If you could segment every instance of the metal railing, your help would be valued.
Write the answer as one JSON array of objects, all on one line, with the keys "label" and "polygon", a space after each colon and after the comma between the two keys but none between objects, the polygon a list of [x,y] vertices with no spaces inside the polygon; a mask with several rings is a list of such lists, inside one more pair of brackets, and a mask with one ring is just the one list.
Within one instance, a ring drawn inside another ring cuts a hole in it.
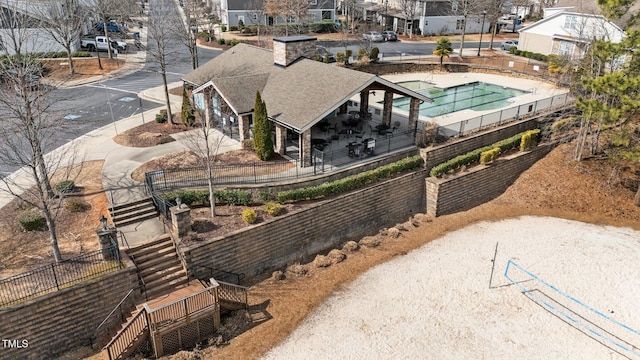
[{"label": "metal railing", "polygon": [[[440,139],[447,139],[467,135],[510,122],[523,119],[527,117],[536,115],[543,111],[549,111],[562,108],[570,105],[574,103],[574,99],[567,93],[507,108],[492,113],[486,114],[470,119],[445,125],[437,125],[437,134]],[[423,121],[419,121],[418,129],[422,129],[428,124]]]},{"label": "metal railing", "polygon": [[[296,160],[291,161],[283,161],[262,163],[219,165],[213,166],[213,183],[215,186],[226,185],[271,183],[275,181],[299,178],[305,174],[301,171]],[[198,168],[168,169],[153,171],[145,174],[145,182],[151,193],[152,193],[192,187],[208,187],[207,172],[203,166]],[[154,196],[154,204],[157,200]]]},{"label": "metal railing", "polygon": [[122,324],[137,306],[133,294],[136,289],[131,289],[97,327],[91,339],[92,347],[98,349],[102,348],[116,335],[119,328],[121,328]]},{"label": "metal railing", "polygon": [[90,280],[111,272],[118,270],[122,267],[117,246],[112,238],[110,247],[94,251],[29,271],[24,273],[0,280],[0,307],[14,305],[34,298],[47,293],[58,291],[84,281]]},{"label": "metal railing", "polygon": [[[199,278],[209,279],[213,278],[217,280],[222,279],[229,281],[228,279],[232,278],[235,280],[235,284],[240,284],[241,280],[245,278],[245,273],[236,273],[215,268],[208,266],[196,264],[192,264],[193,267],[201,268],[207,270],[207,275]],[[195,278],[191,272],[190,278]]]}]

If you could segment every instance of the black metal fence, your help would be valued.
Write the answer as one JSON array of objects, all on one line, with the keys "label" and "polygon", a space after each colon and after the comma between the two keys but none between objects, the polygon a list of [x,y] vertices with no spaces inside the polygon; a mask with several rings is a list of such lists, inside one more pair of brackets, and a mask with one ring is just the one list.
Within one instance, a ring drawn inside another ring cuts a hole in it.
[{"label": "black metal fence", "polygon": [[[215,186],[224,185],[253,184],[268,183],[281,180],[294,179],[304,176],[308,176],[308,172],[313,172],[313,169],[309,170],[302,170],[298,165],[298,161],[283,161],[263,163],[219,165],[215,165],[212,170],[212,179]],[[145,182],[150,192],[152,193],[192,187],[203,187],[208,186],[207,175],[207,170],[203,167],[197,168],[173,169],[166,169],[145,173]]]},{"label": "black metal fence", "polygon": [[113,240],[110,247],[94,251],[29,271],[24,273],[0,280],[0,307],[11,306],[37,297],[44,294],[57,291],[117,270],[122,267],[117,244]]}]

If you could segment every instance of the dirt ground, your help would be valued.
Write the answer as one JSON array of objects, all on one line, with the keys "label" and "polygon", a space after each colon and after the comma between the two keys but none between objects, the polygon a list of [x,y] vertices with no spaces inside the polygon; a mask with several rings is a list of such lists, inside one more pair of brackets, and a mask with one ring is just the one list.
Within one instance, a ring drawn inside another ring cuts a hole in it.
[{"label": "dirt ground", "polygon": [[[73,76],[69,75],[69,67],[67,59],[62,58],[60,59],[47,59],[42,61],[47,72],[46,80],[55,83],[62,83],[68,81],[81,79],[98,75],[106,75],[124,66],[125,61],[120,59],[115,59],[101,58],[102,69],[99,68],[98,59],[96,58],[74,58],[73,62],[75,73]],[[106,54],[100,56],[106,57]]]}]

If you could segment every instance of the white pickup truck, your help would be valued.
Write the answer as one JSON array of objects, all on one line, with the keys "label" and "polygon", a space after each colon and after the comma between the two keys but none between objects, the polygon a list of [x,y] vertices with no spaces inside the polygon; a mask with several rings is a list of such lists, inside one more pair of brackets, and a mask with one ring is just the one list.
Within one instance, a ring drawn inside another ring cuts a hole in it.
[{"label": "white pickup truck", "polygon": [[107,51],[107,47],[110,42],[112,50],[118,50],[122,51],[126,51],[127,42],[121,41],[116,41],[109,38],[109,40],[104,36],[97,36],[94,38],[85,38],[81,39],[81,47],[86,48],[90,51],[95,51],[96,49],[99,51]]}]

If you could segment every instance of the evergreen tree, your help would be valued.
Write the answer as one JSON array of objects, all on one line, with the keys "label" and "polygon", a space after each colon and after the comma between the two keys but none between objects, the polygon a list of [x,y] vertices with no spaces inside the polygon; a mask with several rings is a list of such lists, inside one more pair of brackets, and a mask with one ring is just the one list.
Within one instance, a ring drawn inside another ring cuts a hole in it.
[{"label": "evergreen tree", "polygon": [[267,117],[267,111],[265,102],[262,99],[259,91],[257,91],[254,109],[254,150],[259,158],[264,161],[268,160],[274,155],[273,142],[271,136],[271,125]]},{"label": "evergreen tree", "polygon": [[182,122],[185,126],[190,127],[194,125],[195,119],[194,111],[191,105],[190,100],[187,94],[186,88],[183,88],[182,101],[182,108],[181,110]]}]

